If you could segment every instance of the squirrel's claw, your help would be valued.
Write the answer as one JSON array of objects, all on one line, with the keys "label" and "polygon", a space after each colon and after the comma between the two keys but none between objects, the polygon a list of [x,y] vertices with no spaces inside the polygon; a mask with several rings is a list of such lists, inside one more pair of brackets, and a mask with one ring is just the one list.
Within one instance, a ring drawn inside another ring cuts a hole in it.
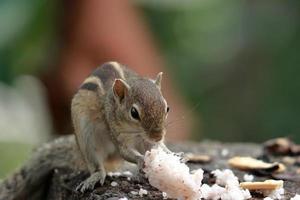
[{"label": "squirrel's claw", "polygon": [[106,175],[100,172],[96,172],[92,174],[87,179],[82,182],[76,187],[76,191],[82,192],[83,193],[87,191],[93,190],[98,182],[102,185],[104,184],[105,179]]}]

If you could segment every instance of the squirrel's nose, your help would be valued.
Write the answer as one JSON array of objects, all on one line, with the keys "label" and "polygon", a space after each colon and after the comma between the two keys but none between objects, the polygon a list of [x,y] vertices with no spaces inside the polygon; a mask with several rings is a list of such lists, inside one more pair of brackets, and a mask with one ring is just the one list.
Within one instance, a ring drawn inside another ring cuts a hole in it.
[{"label": "squirrel's nose", "polygon": [[160,141],[163,137],[165,133],[165,130],[163,129],[152,129],[150,132],[150,138],[156,141]]}]

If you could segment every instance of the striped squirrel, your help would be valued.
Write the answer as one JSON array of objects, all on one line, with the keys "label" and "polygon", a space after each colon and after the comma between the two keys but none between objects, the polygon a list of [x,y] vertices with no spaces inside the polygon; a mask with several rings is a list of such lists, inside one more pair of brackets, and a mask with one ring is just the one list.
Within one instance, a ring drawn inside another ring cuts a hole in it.
[{"label": "striped squirrel", "polygon": [[94,70],[88,78],[83,82],[78,91],[73,98],[71,108],[72,119],[75,131],[76,139],[78,145],[89,171],[91,175],[76,188],[82,192],[93,189],[97,182],[103,184],[106,176],[106,172],[103,163],[108,156],[117,153],[123,158],[128,161],[136,164],[141,168],[143,164],[143,156],[145,152],[155,146],[159,146],[168,152],[170,152],[164,144],[165,127],[165,123],[169,110],[167,103],[161,92],[161,88],[162,72],[158,73],[155,80],[142,77],[117,62],[108,62]]},{"label": "striped squirrel", "polygon": [[83,82],[72,100],[71,111],[72,118],[75,131],[75,135],[60,138],[45,144],[35,150],[28,161],[17,171],[2,181],[0,181],[0,200],[40,199],[37,194],[43,195],[42,188],[47,187],[47,179],[56,168],[70,168],[76,170],[84,170],[88,169],[91,176],[78,185],[76,189],[82,192],[93,189],[97,182],[103,184],[106,176],[106,172],[103,164],[107,157],[111,155],[119,155],[129,162],[136,163],[141,170],[142,166],[144,153],[153,147],[159,146],[166,151],[170,152],[164,144],[165,124],[169,108],[161,92],[161,87],[162,73],[159,72],[155,80],[147,78],[141,77],[124,66],[115,62],[108,62],[99,67]]}]

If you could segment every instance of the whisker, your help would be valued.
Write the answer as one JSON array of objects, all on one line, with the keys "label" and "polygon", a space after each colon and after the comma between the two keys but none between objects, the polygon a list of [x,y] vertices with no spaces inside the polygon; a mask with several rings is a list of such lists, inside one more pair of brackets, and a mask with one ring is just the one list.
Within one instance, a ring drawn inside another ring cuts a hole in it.
[{"label": "whisker", "polygon": [[193,113],[197,108],[200,104],[200,101],[198,101],[187,113],[176,118],[171,121],[170,121],[166,123],[166,127],[168,127],[173,124],[173,126],[175,122],[178,122],[184,120],[186,117],[187,116]]}]

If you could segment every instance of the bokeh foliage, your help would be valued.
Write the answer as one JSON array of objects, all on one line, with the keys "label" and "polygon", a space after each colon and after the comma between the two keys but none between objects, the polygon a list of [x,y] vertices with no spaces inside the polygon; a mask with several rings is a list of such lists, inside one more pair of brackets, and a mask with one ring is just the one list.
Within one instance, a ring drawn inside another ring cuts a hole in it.
[{"label": "bokeh foliage", "polygon": [[[254,141],[259,142],[271,137],[288,135],[300,142],[299,130],[300,110],[298,105],[300,101],[298,76],[300,60],[299,54],[300,50],[300,2],[295,0],[279,1],[240,1],[236,0],[224,1],[219,0],[187,1],[179,1],[137,1],[138,7],[142,9],[150,28],[158,42],[160,48],[168,63],[169,73],[173,75],[175,82],[185,96],[192,107],[199,103],[198,107],[192,111],[198,116],[197,128],[194,132],[194,139],[207,138],[229,141]],[[37,0],[20,1],[16,0],[1,0],[0,6],[0,79],[5,82],[9,82],[19,74],[28,73],[36,74],[48,66],[56,55],[56,50],[59,43],[57,35],[59,17],[62,11],[59,1]]]},{"label": "bokeh foliage", "polygon": [[173,73],[177,84],[188,99],[192,106],[200,102],[200,106],[195,111],[199,117],[199,125],[194,135],[195,138],[208,138],[227,141],[251,141],[260,142],[272,137],[283,136],[290,136],[300,143],[300,109],[299,105],[300,99],[300,83],[298,79],[300,71],[299,65],[300,61],[300,1],[240,1],[236,0],[228,1],[212,0],[210,1],[188,1],[184,3],[171,4],[166,6],[159,6],[155,4],[148,4],[142,6],[145,11],[145,16],[150,25],[169,64],[169,71]]},{"label": "bokeh foliage", "polygon": [[54,49],[57,43],[55,42],[57,30],[56,29],[56,25],[57,17],[61,10],[59,9],[57,1],[39,0],[0,0],[0,25],[1,29],[0,34],[0,80],[9,83],[17,76],[21,74],[36,74],[48,66],[50,61],[54,56]]}]

